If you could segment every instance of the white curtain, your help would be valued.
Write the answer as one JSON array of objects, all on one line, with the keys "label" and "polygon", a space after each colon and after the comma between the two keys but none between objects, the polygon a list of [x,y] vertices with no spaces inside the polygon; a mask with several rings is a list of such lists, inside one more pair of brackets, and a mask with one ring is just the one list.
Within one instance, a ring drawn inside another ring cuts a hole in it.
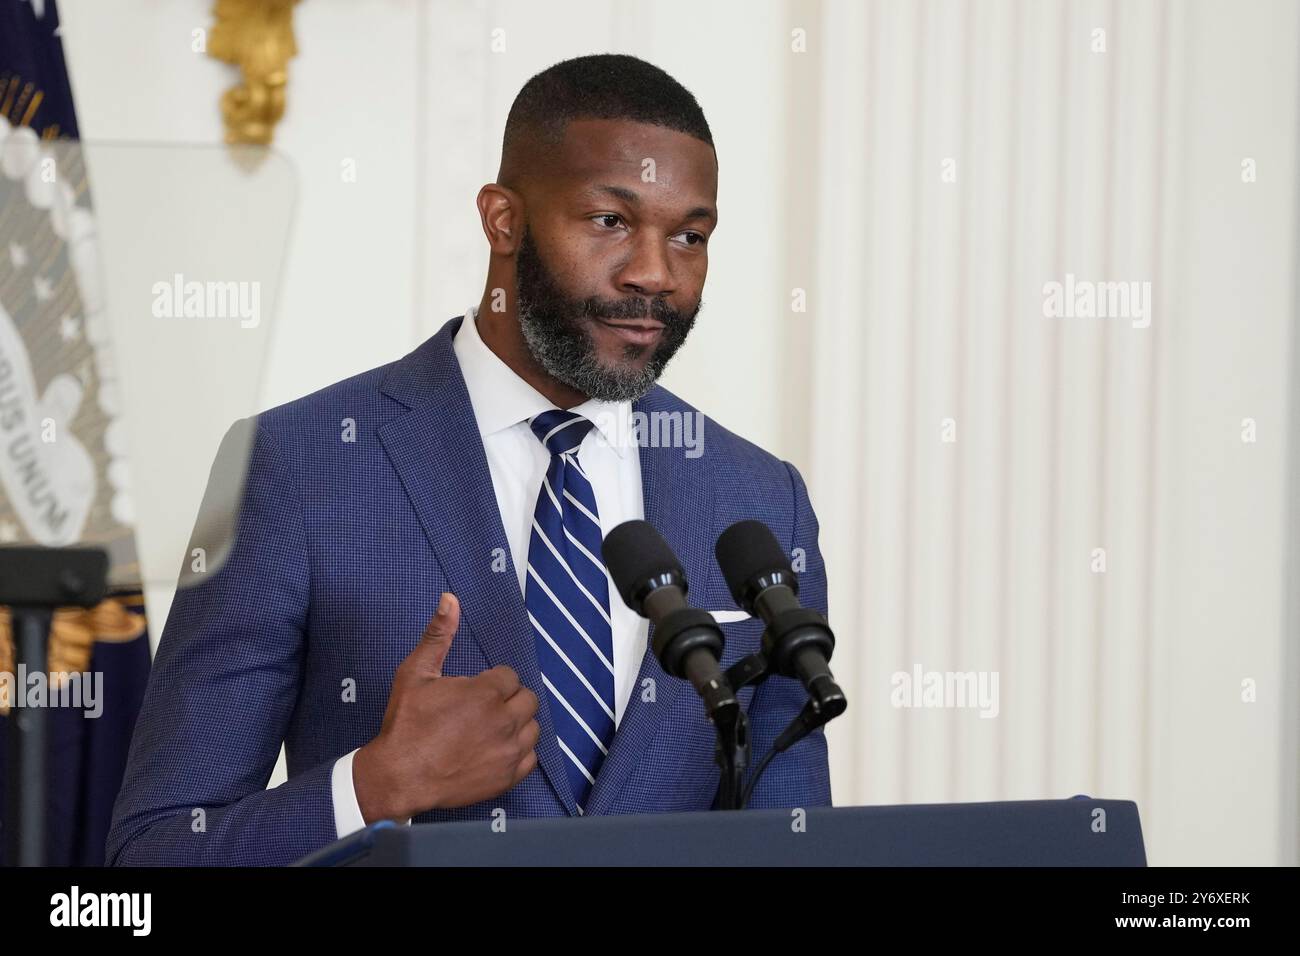
[{"label": "white curtain", "polygon": [[[1296,4],[990,2],[824,3],[816,42],[821,71],[814,265],[803,323],[812,342],[806,399],[809,486],[823,520],[838,668],[854,704],[831,734],[837,801],[875,803],[1051,798],[1082,794],[1138,801],[1152,863],[1295,863],[1295,753],[1284,753],[1284,695],[1296,692],[1284,671],[1285,555],[1288,357],[1294,319],[1298,25]],[[997,673],[999,710],[895,707],[892,675],[921,671]],[[1068,289],[1121,281],[1152,290],[1145,322],[1132,301],[1121,317],[1045,316],[1050,282]]]}]

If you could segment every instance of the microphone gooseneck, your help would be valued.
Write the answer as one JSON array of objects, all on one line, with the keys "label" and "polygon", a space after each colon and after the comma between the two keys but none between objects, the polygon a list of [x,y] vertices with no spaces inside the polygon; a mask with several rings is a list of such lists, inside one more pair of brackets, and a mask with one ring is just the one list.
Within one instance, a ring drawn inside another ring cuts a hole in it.
[{"label": "microphone gooseneck", "polygon": [[715,548],[717,561],[735,601],[747,612],[762,619],[767,626],[763,636],[765,654],[773,671],[783,676],[798,679],[807,690],[813,705],[827,721],[842,713],[848,704],[828,667],[835,645],[834,636],[824,616],[815,610],[802,607],[798,599],[798,580],[783,549],[768,527],[755,519],[732,524],[719,538]]},{"label": "microphone gooseneck", "polygon": [[644,521],[628,521],[613,529],[602,543],[602,554],[619,594],[631,609],[654,624],[652,647],[664,670],[670,675],[688,680],[704,702],[707,714],[715,723],[721,718],[734,720],[740,711],[739,701],[719,666],[724,644],[723,632],[711,615],[688,605],[685,598],[688,588],[685,574],[671,548],[653,526]]}]

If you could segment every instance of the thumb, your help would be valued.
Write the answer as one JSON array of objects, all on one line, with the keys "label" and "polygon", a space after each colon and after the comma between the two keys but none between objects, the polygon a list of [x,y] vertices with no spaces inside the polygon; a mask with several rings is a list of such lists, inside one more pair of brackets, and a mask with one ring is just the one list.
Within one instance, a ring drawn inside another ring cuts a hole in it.
[{"label": "thumb", "polygon": [[424,631],[420,642],[412,656],[419,655],[421,671],[441,676],[442,667],[454,635],[459,625],[459,603],[455,595],[450,592],[444,592],[441,596],[436,612],[430,619]]}]

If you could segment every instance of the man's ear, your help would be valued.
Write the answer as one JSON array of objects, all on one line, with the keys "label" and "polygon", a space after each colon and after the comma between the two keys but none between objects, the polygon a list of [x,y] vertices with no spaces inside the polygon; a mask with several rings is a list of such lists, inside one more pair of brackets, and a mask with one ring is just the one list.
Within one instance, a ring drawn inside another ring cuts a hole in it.
[{"label": "man's ear", "polygon": [[518,243],[516,237],[522,233],[523,205],[522,197],[515,191],[495,183],[488,183],[481,188],[476,201],[483,229],[492,253],[507,256],[511,255],[516,251]]}]

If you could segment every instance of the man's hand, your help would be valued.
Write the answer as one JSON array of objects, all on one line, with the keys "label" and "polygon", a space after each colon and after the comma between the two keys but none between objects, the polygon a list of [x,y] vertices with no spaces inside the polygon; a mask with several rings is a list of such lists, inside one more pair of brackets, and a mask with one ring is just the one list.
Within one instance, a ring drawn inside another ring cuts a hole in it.
[{"label": "man's hand", "polygon": [[515,671],[504,664],[471,677],[442,677],[441,669],[459,622],[459,603],[454,594],[444,594],[418,645],[398,667],[380,733],[356,753],[353,764],[353,782],[359,806],[367,825],[381,819],[403,820],[430,809],[466,806],[504,793],[528,775],[537,764],[535,748],[541,730],[535,718],[538,696],[521,684]]}]

